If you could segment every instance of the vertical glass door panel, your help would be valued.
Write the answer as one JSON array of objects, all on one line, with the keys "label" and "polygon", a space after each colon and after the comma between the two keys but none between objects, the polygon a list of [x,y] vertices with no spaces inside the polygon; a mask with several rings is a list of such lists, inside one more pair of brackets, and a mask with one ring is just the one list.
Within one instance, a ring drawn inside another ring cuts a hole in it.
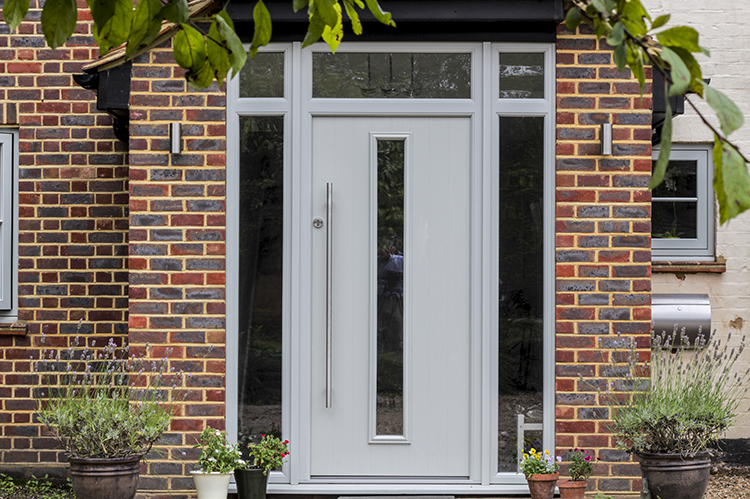
[{"label": "vertical glass door panel", "polygon": [[404,355],[404,231],[404,184],[405,140],[377,140],[377,179],[378,185],[377,204],[377,374],[376,435],[403,435],[404,397],[403,383]]},{"label": "vertical glass door panel", "polygon": [[525,450],[542,447],[542,432],[539,428],[543,420],[543,217],[544,117],[500,117],[500,138],[499,247],[498,356],[498,472],[516,472],[518,444]]},{"label": "vertical glass door panel", "polygon": [[283,222],[283,117],[271,116],[240,116],[240,216],[239,239],[240,249],[238,310],[239,314],[238,425],[238,440],[244,450],[250,441],[258,442],[262,433],[281,436],[282,372],[282,246]]}]

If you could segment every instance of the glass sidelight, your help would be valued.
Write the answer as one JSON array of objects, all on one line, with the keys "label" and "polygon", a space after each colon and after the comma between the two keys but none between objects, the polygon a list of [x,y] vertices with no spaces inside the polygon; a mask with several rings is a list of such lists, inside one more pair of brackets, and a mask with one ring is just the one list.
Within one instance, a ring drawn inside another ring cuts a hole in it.
[{"label": "glass sidelight", "polygon": [[498,200],[500,206],[499,247],[499,271],[498,334],[499,338],[498,387],[498,472],[516,472],[518,450],[542,449],[543,393],[543,229],[544,117],[500,117],[500,188]]},{"label": "glass sidelight", "polygon": [[240,191],[238,321],[238,440],[244,450],[250,441],[259,441],[261,434],[281,435],[282,379],[282,294],[283,190],[283,132],[284,118],[279,116],[240,116]]},{"label": "glass sidelight", "polygon": [[404,188],[405,140],[379,139],[377,144],[377,346],[376,435],[404,435],[404,266],[405,262],[404,247]]}]

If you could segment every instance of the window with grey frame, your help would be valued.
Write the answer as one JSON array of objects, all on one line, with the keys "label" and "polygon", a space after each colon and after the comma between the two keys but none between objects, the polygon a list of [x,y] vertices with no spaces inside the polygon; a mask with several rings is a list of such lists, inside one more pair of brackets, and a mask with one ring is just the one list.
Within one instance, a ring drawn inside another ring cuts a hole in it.
[{"label": "window with grey frame", "polygon": [[14,301],[15,276],[17,265],[15,265],[16,246],[14,234],[15,216],[14,202],[17,193],[14,176],[15,152],[14,148],[17,136],[11,132],[0,131],[0,316],[8,316],[15,315],[17,311]]},{"label": "window with grey frame", "polygon": [[[714,260],[714,194],[712,188],[713,179],[712,144],[673,144],[670,159],[663,182],[652,191],[652,260]],[[659,152],[655,147],[653,158],[655,162]]]}]

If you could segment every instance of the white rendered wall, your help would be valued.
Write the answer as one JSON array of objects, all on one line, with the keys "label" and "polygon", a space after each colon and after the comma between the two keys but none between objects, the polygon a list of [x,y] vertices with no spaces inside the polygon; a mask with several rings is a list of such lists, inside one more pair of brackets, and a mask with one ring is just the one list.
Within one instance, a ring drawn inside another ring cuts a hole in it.
[{"label": "white rendered wall", "polygon": [[[750,0],[643,0],[644,5],[653,18],[666,13],[673,15],[667,27],[686,24],[697,29],[700,34],[700,44],[711,51],[711,57],[700,56],[704,78],[710,78],[710,85],[726,94],[737,103],[746,118],[746,124],[730,136],[746,157],[750,152]],[[652,276],[653,293],[706,293],[710,296],[712,308],[712,327],[720,338],[725,339],[730,329],[743,334],[733,334],[732,344],[738,344],[741,336],[750,332],[750,210],[721,227],[716,216],[716,254],[718,259],[726,258],[726,272],[722,274],[689,274],[682,276],[658,273]],[[713,141],[712,134],[687,104],[685,115],[674,118],[674,141],[676,143],[708,143]],[[741,416],[736,426],[729,431],[726,438],[750,438],[750,399],[740,402]],[[750,365],[750,348],[745,348],[739,368],[744,372]],[[708,106],[701,102],[700,110],[711,112]]]}]

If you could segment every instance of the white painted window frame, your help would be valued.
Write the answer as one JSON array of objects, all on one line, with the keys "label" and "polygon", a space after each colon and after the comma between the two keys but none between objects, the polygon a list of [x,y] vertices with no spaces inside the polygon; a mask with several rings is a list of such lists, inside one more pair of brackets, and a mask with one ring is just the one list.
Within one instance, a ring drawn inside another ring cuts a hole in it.
[{"label": "white painted window frame", "polygon": [[18,215],[18,185],[17,180],[18,150],[18,131],[9,129],[0,129],[0,322],[13,322],[17,321],[18,309],[16,291],[18,286],[17,275],[18,262],[17,239]]},{"label": "white painted window frame", "polygon": [[[713,187],[713,144],[673,144],[669,160],[687,160],[696,161],[697,206],[696,213],[696,238],[652,238],[652,261],[714,261],[715,257],[714,237],[716,216]],[[653,151],[653,161],[658,158],[659,148],[655,147]]]},{"label": "white painted window frame", "polygon": [[[299,44],[273,44],[261,50],[285,53],[285,98],[239,98],[239,80],[229,80],[227,94],[227,352],[237,352],[238,310],[232,297],[237,296],[239,268],[238,233],[239,215],[239,115],[284,115],[284,203],[283,284],[282,429],[293,445],[292,462],[270,476],[268,493],[341,494],[394,493],[475,494],[520,494],[528,491],[523,475],[497,472],[497,394],[498,320],[491,304],[498,302],[499,251],[496,228],[499,222],[499,205],[495,201],[499,188],[499,116],[545,116],[544,229],[544,447],[554,450],[554,321],[554,188],[555,62],[554,43],[343,43],[336,52],[472,52],[472,99],[312,99],[312,52],[329,50],[323,43],[303,50]],[[301,249],[310,245],[309,215],[304,207],[309,206],[310,171],[312,116],[348,116],[463,116],[472,118],[474,170],[472,176],[472,315],[471,375],[474,394],[471,398],[471,475],[469,480],[372,480],[367,484],[352,480],[310,480],[309,405],[310,390],[306,383],[310,369],[309,350],[310,294],[310,255],[303,255]],[[545,99],[499,99],[499,52],[545,53]],[[237,436],[237,357],[227,356],[227,429],[231,435]]]}]

